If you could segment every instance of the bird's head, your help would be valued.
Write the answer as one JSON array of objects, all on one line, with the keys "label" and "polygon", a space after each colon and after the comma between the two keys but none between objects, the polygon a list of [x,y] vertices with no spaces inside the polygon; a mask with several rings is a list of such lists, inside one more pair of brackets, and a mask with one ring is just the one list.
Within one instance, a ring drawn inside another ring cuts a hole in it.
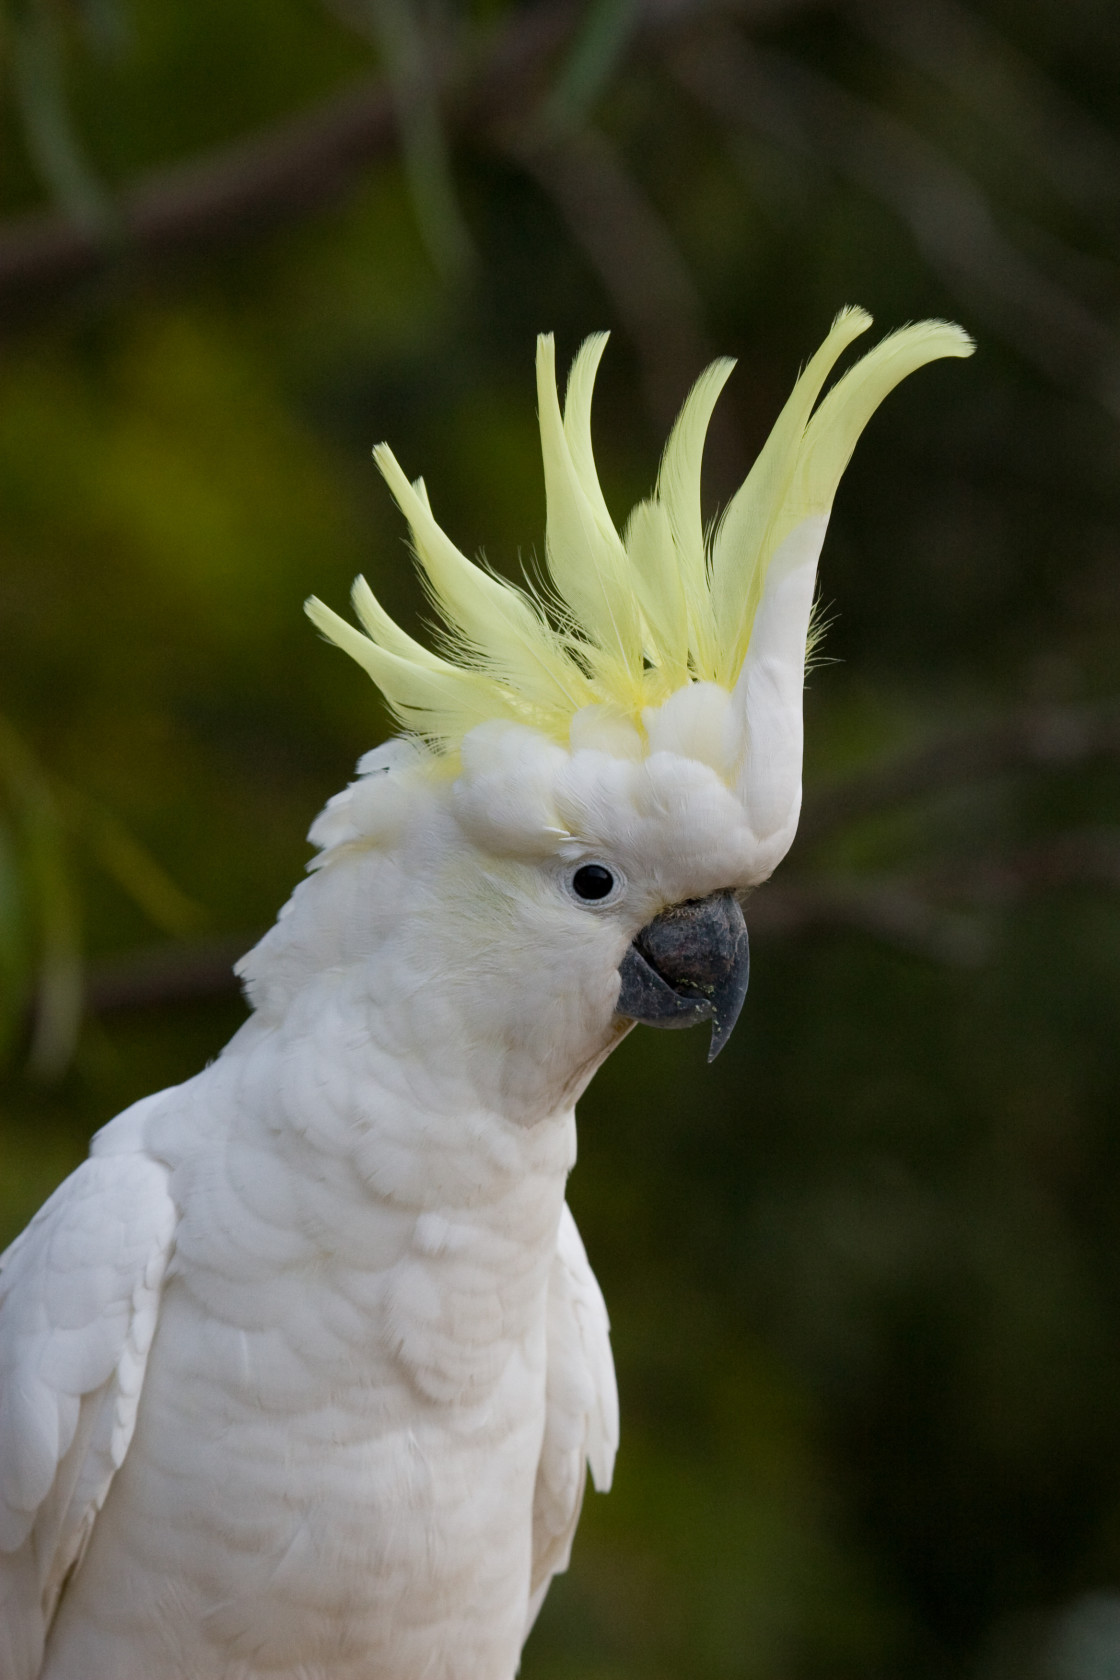
[{"label": "bird's head", "polygon": [[374,456],[409,526],[419,569],[444,627],[437,652],[413,639],[388,616],[362,578],[352,592],[360,631],[313,598],[306,609],[319,629],[367,670],[408,734],[409,745],[363,761],[363,777],[326,810],[312,834],[326,863],[383,846],[389,810],[396,849],[439,888],[418,895],[416,915],[435,905],[444,970],[503,991],[504,1008],[486,1007],[514,1038],[570,1047],[595,1062],[633,1020],[670,1027],[711,1020],[713,1055],[728,1036],[746,991],[748,948],[740,897],[768,876],[792,843],[801,802],[802,694],[819,555],[838,482],[860,433],[882,398],[903,376],[936,357],[969,355],[972,343],[959,327],[935,321],[908,326],[878,344],[817,400],[838,357],[871,322],[863,311],[845,310],[804,370],[750,473],[711,531],[701,514],[701,456],[709,418],[733,363],[717,361],[696,382],[669,437],[654,493],[634,509],[620,535],[607,508],[592,459],[591,394],[605,334],[582,345],[559,404],[552,337],[538,340],[537,385],[547,504],[547,580],[520,589],[464,557],[436,521],[422,479],[411,483],[386,445]]}]

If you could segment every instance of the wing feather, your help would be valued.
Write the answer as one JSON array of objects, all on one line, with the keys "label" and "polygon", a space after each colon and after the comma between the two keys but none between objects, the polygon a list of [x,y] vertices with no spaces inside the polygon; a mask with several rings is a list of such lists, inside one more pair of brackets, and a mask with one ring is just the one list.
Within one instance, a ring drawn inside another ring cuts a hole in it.
[{"label": "wing feather", "polygon": [[145,1364],[155,1326],[164,1273],[172,1247],[176,1217],[165,1166],[139,1153],[96,1153],[63,1183],[16,1242],[0,1258],[0,1680],[34,1680],[41,1666],[44,1643],[66,1580],[82,1555],[96,1517],[132,1439]]},{"label": "wing feather", "polygon": [[580,1512],[588,1467],[597,1491],[606,1492],[610,1487],[619,1434],[618,1398],[605,1304],[570,1210],[564,1205],[549,1285],[546,1420],[534,1500],[531,1593],[526,1634],[532,1626],[553,1576],[566,1568]]}]

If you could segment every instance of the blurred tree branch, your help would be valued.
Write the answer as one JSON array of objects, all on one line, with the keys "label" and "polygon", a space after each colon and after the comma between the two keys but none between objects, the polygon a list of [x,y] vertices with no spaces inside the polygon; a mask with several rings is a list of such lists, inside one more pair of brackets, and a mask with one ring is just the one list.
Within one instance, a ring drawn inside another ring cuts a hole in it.
[{"label": "blurred tree branch", "polygon": [[[317,107],[264,132],[197,159],[152,171],[119,195],[115,208],[121,236],[111,253],[95,234],[54,213],[33,213],[0,225],[0,297],[36,296],[98,273],[111,261],[155,259],[251,235],[274,224],[318,210],[347,189],[359,171],[397,144],[400,98],[379,75],[347,89]],[[460,125],[510,111],[525,98],[571,29],[577,11],[571,0],[556,0],[514,15],[459,86],[454,86],[456,64],[434,61],[430,74]]]},{"label": "blurred tree branch", "polygon": [[[546,0],[529,8],[517,8],[491,39],[429,54],[422,77],[416,71],[414,39],[397,55],[407,70],[395,79],[373,76],[271,129],[194,160],[151,171],[119,194],[114,205],[118,238],[111,250],[95,232],[49,212],[34,212],[0,224],[0,298],[36,297],[96,274],[112,263],[156,259],[253,235],[262,229],[318,210],[345,192],[364,167],[393,149],[401,139],[402,115],[414,121],[416,100],[427,101],[458,134],[485,134],[533,110],[546,90],[545,79],[558,53],[575,34],[583,12],[575,0]],[[682,28],[704,13],[737,8],[732,0],[649,0],[636,8],[634,27],[654,32]]]},{"label": "blurred tree branch", "polygon": [[922,255],[971,312],[983,318],[1028,361],[1057,383],[1090,394],[1115,416],[1120,416],[1120,342],[1112,328],[1029,254],[1028,246],[1047,243],[1025,235],[1017,241],[1004,231],[979,183],[924,136],[891,113],[862,100],[805,63],[773,48],[758,48],[729,26],[694,32],[666,55],[681,85],[729,131],[761,133],[830,173],[840,173],[881,200],[906,223]]},{"label": "blurred tree branch", "polygon": [[475,268],[478,260],[455,190],[435,68],[442,56],[437,43],[426,40],[422,17],[410,0],[326,0],[331,11],[380,49],[392,98],[403,161],[420,230],[434,264],[447,280],[467,274]]},{"label": "blurred tree branch", "polygon": [[908,0],[904,7],[887,0],[856,0],[849,13],[854,24],[879,45],[974,109],[991,129],[1010,142],[1032,169],[1064,203],[1090,217],[1111,245],[1115,246],[1120,205],[1120,144],[1105,127],[1080,109],[1049,77],[988,21],[955,0]]},{"label": "blurred tree branch", "polygon": [[86,975],[85,1009],[96,1015],[141,1008],[168,1006],[203,998],[235,993],[238,987],[233,964],[254,944],[264,930],[238,938],[170,943],[91,962]]},{"label": "blurred tree branch", "polygon": [[782,877],[765,885],[750,902],[748,916],[752,934],[765,940],[793,939],[829,931],[854,931],[953,967],[978,965],[989,957],[993,919],[1030,895],[1073,886],[1120,891],[1120,833],[1112,829],[1064,832],[1007,853],[942,860],[927,869],[892,877]]},{"label": "blurred tree branch", "polygon": [[[963,302],[1052,380],[1090,395],[1120,416],[1120,343],[1106,312],[1086,297],[1100,288],[1102,266],[1058,234],[994,204],[978,180],[929,138],[889,109],[855,94],[803,60],[750,40],[749,26],[804,10],[808,0],[549,0],[510,12],[491,35],[428,29],[407,0],[327,0],[329,7],[378,44],[386,71],[271,129],[203,157],[148,173],[93,215],[88,191],[63,214],[39,212],[0,224],[0,299],[34,298],[92,276],[242,238],[324,207],[346,191],[368,163],[400,147],[424,239],[445,275],[469,268],[470,238],[453,190],[445,134],[513,156],[552,199],[610,295],[638,348],[651,411],[660,419],[670,412],[703,349],[700,299],[673,236],[624,158],[588,117],[632,40],[663,58],[679,83],[727,132],[768,139],[867,190],[902,218],[924,258]],[[982,105],[990,86],[1008,116],[1007,132],[1032,170],[1069,204],[1107,223],[1120,147],[1055,91],[990,28],[953,0],[928,0],[902,11],[874,0],[839,7],[868,38],[962,100]]]},{"label": "blurred tree branch", "polygon": [[36,212],[0,225],[0,295],[15,300],[67,286],[102,271],[111,260],[156,258],[251,234],[278,221],[316,209],[344,188],[357,168],[392,144],[396,132],[392,102],[381,81],[373,78],[275,130],[235,144],[214,155],[150,173],[116,200],[122,243],[110,254],[101,240],[59,215]]},{"label": "blurred tree branch", "polygon": [[[407,0],[328,0],[328,5],[379,44],[386,71],[271,129],[212,154],[148,173],[109,203],[91,196],[93,177],[71,142],[51,152],[64,213],[38,212],[0,224],[0,299],[35,298],[88,277],[250,236],[272,225],[316,211],[343,193],[370,162],[400,146],[425,240],[445,274],[466,271],[471,243],[453,192],[444,130],[513,155],[553,199],[635,339],[652,411],[660,418],[676,403],[686,366],[703,354],[698,293],[669,230],[619,153],[587,119],[632,38],[654,45],[686,91],[728,131],[767,138],[870,191],[904,221],[925,258],[962,300],[1050,378],[1091,395],[1120,415],[1120,339],[1079,283],[1094,263],[1053,232],[996,210],[978,181],[927,137],[880,104],[868,103],[801,59],[750,41],[747,26],[803,10],[808,0],[549,0],[511,12],[491,36],[426,29]],[[996,97],[1009,135],[1038,177],[1110,232],[1119,145],[1080,113],[991,28],[953,0],[929,0],[900,10],[875,0],[856,0],[839,10],[886,51],[978,108]],[[54,96],[32,100],[32,113],[63,110]]]},{"label": "blurred tree branch", "polygon": [[516,140],[511,150],[559,208],[575,240],[600,278],[638,352],[647,405],[652,416],[663,425],[671,422],[697,367],[708,358],[702,329],[700,300],[687,267],[658,213],[605,137],[588,127]]},{"label": "blurred tree branch", "polygon": [[948,731],[882,764],[873,765],[807,797],[798,831],[801,846],[812,846],[848,824],[908,801],[1025,768],[1041,770],[1069,767],[1101,756],[1120,756],[1120,701],[1111,700],[1094,705],[1030,708],[1013,715]]}]

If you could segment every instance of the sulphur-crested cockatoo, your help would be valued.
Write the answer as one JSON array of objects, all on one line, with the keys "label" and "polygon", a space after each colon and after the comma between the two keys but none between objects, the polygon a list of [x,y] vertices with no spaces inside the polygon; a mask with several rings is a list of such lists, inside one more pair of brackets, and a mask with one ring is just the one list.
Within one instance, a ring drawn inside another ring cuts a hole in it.
[{"label": "sulphur-crested cockatoo", "polygon": [[666,449],[656,489],[618,535],[595,476],[589,415],[602,335],[582,346],[559,407],[551,338],[538,343],[538,397],[547,499],[548,590],[531,596],[469,562],[436,523],[422,480],[410,483],[387,448],[376,451],[446,630],[436,653],[400,630],[360,579],[353,598],[362,633],[313,600],[313,622],[367,669],[407,734],[362,759],[357,778],[315,821],[313,871],[239,968],[253,1012],[222,1055],[192,1081],[139,1102],[98,1133],[90,1155],[4,1256],[0,1273],[0,1680],[509,1680],[551,1577],[566,1565],[587,1472],[608,1487],[619,1427],[605,1307],[563,1196],[575,1153],[573,1103],[635,1020],[673,1027],[710,1019],[715,1053],[731,1029],[747,984],[747,938],[738,897],[768,876],[792,842],[800,804],[803,674],[817,560],[838,481],[862,427],[896,381],[928,361],[971,349],[958,327],[927,321],[889,336],[816,402],[837,357],[870,322],[848,309],[803,372],[755,466],[706,543],[699,498],[702,439],[730,362],[710,366],[689,395]]}]

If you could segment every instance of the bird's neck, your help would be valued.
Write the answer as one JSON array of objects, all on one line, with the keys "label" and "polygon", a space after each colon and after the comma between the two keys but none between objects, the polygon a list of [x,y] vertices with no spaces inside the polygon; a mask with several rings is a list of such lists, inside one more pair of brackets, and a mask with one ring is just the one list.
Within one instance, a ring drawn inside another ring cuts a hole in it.
[{"label": "bird's neck", "polygon": [[356,973],[327,977],[318,1004],[309,989],[279,1023],[251,1017],[210,1071],[238,1092],[252,1091],[254,1101],[229,1121],[236,1129],[267,1130],[287,1136],[290,1149],[305,1157],[307,1171],[342,1178],[353,1174],[382,1200],[415,1209],[474,1205],[503,1200],[520,1182],[547,1180],[562,1185],[575,1159],[574,1102],[616,1040],[615,1034],[574,1069],[550,1054],[548,1029],[504,1041],[492,1035],[483,1044],[470,1036],[467,1023],[436,996],[401,998],[395,1008],[371,1003],[366,978]]},{"label": "bird's neck", "polygon": [[584,973],[574,964],[570,985],[556,985],[556,966],[571,961],[571,954],[526,946],[502,923],[500,903],[492,917],[462,915],[462,900],[479,887],[473,875],[463,882],[454,874],[455,846],[446,844],[447,870],[410,861],[407,848],[389,858],[371,850],[336,860],[299,885],[274,927],[237,966],[256,1015],[246,1030],[252,1038],[271,1034],[298,1066],[304,1057],[329,1058],[330,1076],[355,1091],[363,1086],[406,1093],[424,1113],[490,1113],[518,1126],[535,1127],[568,1113],[598,1067],[627,1030],[613,1015],[619,981],[610,966]]}]

